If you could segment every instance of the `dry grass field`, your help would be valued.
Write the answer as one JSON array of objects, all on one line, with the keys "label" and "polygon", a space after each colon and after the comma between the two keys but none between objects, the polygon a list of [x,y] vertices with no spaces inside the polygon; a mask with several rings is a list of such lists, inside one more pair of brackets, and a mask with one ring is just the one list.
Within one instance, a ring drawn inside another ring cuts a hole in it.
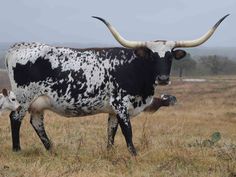
[{"label": "dry grass field", "polygon": [[[172,78],[172,85],[158,88],[157,93],[167,93],[177,96],[178,104],[172,107],[163,107],[157,112],[153,114],[144,113],[132,119],[134,142],[139,154],[136,158],[130,156],[127,150],[124,138],[119,128],[115,141],[115,146],[111,151],[107,152],[106,147],[106,142],[107,114],[101,114],[93,116],[76,118],[64,118],[51,112],[46,112],[45,121],[46,130],[54,145],[52,152],[47,152],[34,131],[29,122],[29,115],[26,116],[23,122],[21,132],[21,143],[22,151],[15,153],[11,151],[11,137],[8,113],[4,114],[0,120],[0,176],[8,177],[15,176],[24,176],[73,177],[79,176],[84,177],[90,176],[103,177],[130,176],[143,177],[207,177],[232,177],[236,176],[236,76],[224,76],[219,77],[212,77],[207,78],[207,82],[196,83],[192,82],[182,82],[175,78]],[[205,143],[214,132],[220,132],[222,138],[214,144]]]}]

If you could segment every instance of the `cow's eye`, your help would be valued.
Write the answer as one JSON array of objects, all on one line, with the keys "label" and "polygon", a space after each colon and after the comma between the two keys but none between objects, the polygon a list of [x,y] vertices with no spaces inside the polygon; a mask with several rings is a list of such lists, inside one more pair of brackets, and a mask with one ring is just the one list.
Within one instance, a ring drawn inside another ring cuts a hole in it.
[{"label": "cow's eye", "polygon": [[10,100],[15,101],[17,100],[14,98]]}]

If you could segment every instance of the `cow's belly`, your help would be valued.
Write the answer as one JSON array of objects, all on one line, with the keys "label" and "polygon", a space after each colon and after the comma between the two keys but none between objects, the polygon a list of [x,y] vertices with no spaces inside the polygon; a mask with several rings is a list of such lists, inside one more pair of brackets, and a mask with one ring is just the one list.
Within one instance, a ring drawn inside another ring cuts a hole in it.
[{"label": "cow's belly", "polygon": [[[110,99],[107,95],[104,100],[98,97],[94,98],[83,99],[80,101],[75,102],[74,99],[66,99],[58,98],[56,99],[52,97],[53,96],[49,94],[47,95],[41,95],[35,98],[32,102],[29,109],[31,113],[36,112],[41,112],[45,110],[50,110],[66,117],[75,117],[82,116],[91,115],[99,113],[104,113],[115,114],[115,112],[110,104]],[[128,110],[130,116],[133,117],[137,115],[142,112],[144,108],[150,104],[151,98],[148,98],[145,102],[145,104],[142,104],[136,107],[133,106],[133,103],[129,102],[127,106]]]},{"label": "cow's belly", "polygon": [[[101,94],[94,98],[82,99],[80,101],[76,102],[69,102],[65,100],[55,100],[52,105],[52,111],[56,112],[61,115],[69,117],[80,116],[91,115],[99,113],[104,113],[115,114],[116,111],[112,108],[111,101],[109,95],[105,96]],[[140,100],[140,98],[136,98],[135,100],[138,106],[134,107],[134,102],[132,102],[128,101],[126,106],[130,117],[134,117],[141,113],[147,106],[149,106],[152,101],[152,96],[149,97],[143,101]]]},{"label": "cow's belly", "polygon": [[82,99],[78,101],[75,101],[75,99],[55,98],[54,99],[53,94],[45,94],[34,98],[30,105],[29,111],[30,109],[31,113],[36,112],[41,112],[45,110],[50,110],[66,117],[73,117],[91,115],[99,113],[111,113],[113,112],[111,107],[109,103],[109,98],[105,96],[105,100],[98,97],[94,98]]},{"label": "cow's belly", "polygon": [[113,111],[111,107],[111,106],[103,104],[105,103],[103,102],[98,102],[100,101],[95,102],[91,101],[90,103],[85,105],[78,103],[74,105],[72,104],[59,104],[57,103],[52,105],[50,109],[50,110],[66,117],[75,117],[80,116],[93,115],[99,113],[112,113]]}]

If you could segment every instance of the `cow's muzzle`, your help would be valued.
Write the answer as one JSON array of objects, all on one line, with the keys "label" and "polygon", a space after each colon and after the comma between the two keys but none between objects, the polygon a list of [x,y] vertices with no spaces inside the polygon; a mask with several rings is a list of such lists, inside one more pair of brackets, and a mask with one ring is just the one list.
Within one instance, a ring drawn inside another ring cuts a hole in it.
[{"label": "cow's muzzle", "polygon": [[158,85],[166,85],[170,84],[169,76],[165,75],[161,75],[157,77],[157,81]]}]

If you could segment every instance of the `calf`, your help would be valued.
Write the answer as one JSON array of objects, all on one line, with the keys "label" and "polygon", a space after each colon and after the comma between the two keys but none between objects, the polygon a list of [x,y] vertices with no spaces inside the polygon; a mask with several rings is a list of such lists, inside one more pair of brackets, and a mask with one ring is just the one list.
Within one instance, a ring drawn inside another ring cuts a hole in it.
[{"label": "calf", "polygon": [[2,93],[0,93],[0,113],[2,113],[2,112],[7,110],[14,111],[15,111],[20,108],[20,105],[16,99],[16,98],[15,94],[11,91],[8,91],[8,90],[4,88],[2,91]]},{"label": "calf", "polygon": [[176,97],[171,95],[167,95],[163,94],[162,96],[161,94],[161,98],[154,97],[150,105],[143,110],[146,112],[150,112],[152,113],[157,111],[157,109],[158,111],[160,107],[164,106],[164,107],[168,106],[172,106],[176,104],[177,102],[177,101]]}]

